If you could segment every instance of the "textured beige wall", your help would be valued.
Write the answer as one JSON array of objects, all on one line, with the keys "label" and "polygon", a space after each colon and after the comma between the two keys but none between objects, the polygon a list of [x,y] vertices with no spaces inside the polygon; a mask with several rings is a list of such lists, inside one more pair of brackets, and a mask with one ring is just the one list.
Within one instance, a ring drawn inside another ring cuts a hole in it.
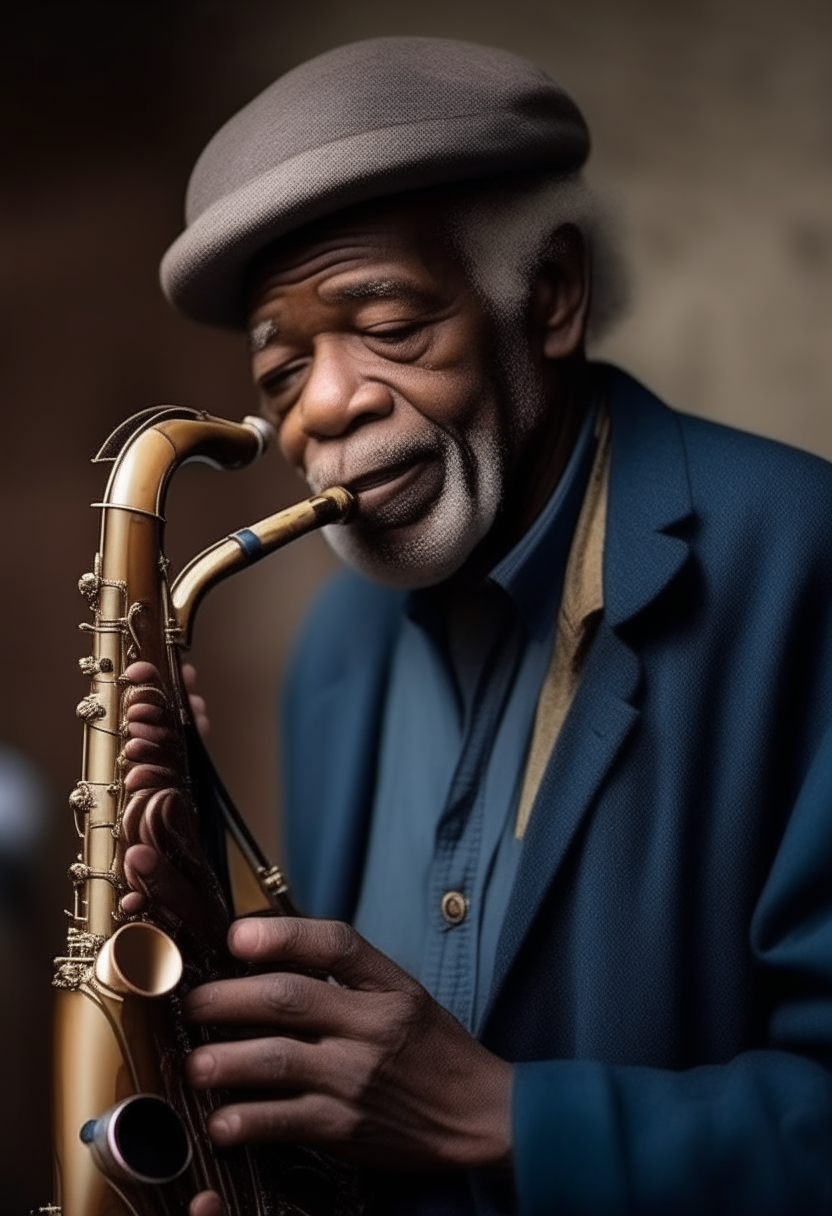
[{"label": "textured beige wall", "polygon": [[[240,64],[266,80],[275,43],[291,62],[348,39],[380,33],[429,33],[494,42],[535,58],[565,82],[584,106],[595,137],[589,177],[609,203],[631,266],[631,308],[624,322],[599,346],[597,354],[620,362],[680,408],[768,434],[832,457],[832,81],[826,52],[832,44],[832,8],[812,0],[795,3],[697,2],[583,0],[582,4],[447,2],[432,0],[412,6],[315,0],[293,24],[268,4],[252,8],[238,30]],[[243,583],[227,589],[229,608],[214,607],[218,617],[231,611],[254,631],[259,657],[282,655],[283,637],[271,632],[269,608],[286,566],[261,571],[263,609],[255,614]],[[238,636],[232,665],[253,681],[251,639]],[[300,554],[291,558],[300,573],[312,568]],[[269,675],[260,684],[262,698],[271,684]]]},{"label": "textured beige wall", "polygon": [[[81,733],[71,711],[84,688],[75,668],[82,606],[74,581],[91,560],[96,524],[86,505],[100,494],[101,474],[86,459],[122,415],[171,399],[239,417],[252,406],[243,349],[235,339],[198,330],[170,314],[157,293],[155,263],[178,229],[181,195],[189,164],[215,125],[283,69],[340,41],[382,33],[439,34],[495,43],[531,56],[559,76],[583,104],[595,136],[590,179],[612,199],[634,270],[631,314],[598,352],[625,365],[680,407],[787,440],[832,457],[832,71],[832,9],[826,0],[582,0],[569,4],[527,0],[422,0],[418,5],[362,0],[195,2],[169,5],[28,2],[17,24],[6,20],[0,77],[4,174],[0,183],[0,361],[2,554],[0,737],[19,743],[47,769],[55,789],[55,833],[41,865],[42,916],[27,938],[0,933],[0,967],[14,978],[0,996],[0,1075],[30,1078],[0,1110],[0,1216],[12,1216],[46,1197],[44,1012],[51,950],[60,940],[65,868],[72,848],[64,794],[76,777]],[[215,750],[221,769],[266,841],[274,843],[273,691],[293,628],[331,560],[313,538],[217,592],[200,617],[197,653],[215,722]],[[298,495],[300,485],[270,458],[258,469],[223,480],[203,468],[185,471],[170,495],[171,552],[179,560],[216,535],[274,510]]]},{"label": "textured beige wall", "polygon": [[[537,60],[572,90],[588,116],[595,143],[588,174],[619,216],[633,271],[632,315],[598,353],[620,361],[682,408],[781,438],[832,457],[832,22],[832,7],[821,0],[585,0],[572,4],[527,0],[510,3],[429,0],[413,6],[363,3],[312,2],[302,22],[285,32],[304,56],[344,40],[380,33],[429,33],[495,43]],[[265,58],[271,39],[267,34],[260,47]]]}]

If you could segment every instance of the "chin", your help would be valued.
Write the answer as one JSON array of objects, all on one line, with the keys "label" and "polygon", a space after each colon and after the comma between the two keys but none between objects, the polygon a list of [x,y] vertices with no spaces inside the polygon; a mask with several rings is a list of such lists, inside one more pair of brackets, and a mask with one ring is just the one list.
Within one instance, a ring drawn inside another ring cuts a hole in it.
[{"label": "chin", "polygon": [[362,519],[359,500],[359,515],[355,522],[323,529],[327,542],[339,558],[369,580],[397,589],[414,590],[440,584],[458,571],[494,524],[504,489],[504,470],[497,439],[488,429],[471,434],[464,450],[460,442],[445,443],[441,489],[431,502],[422,505],[408,491]]},{"label": "chin", "polygon": [[440,584],[458,571],[489,530],[496,515],[496,501],[491,509],[472,512],[460,521],[457,510],[450,509],[437,512],[420,524],[374,530],[362,529],[357,525],[332,525],[323,529],[326,540],[339,559],[369,580],[388,587],[404,590],[415,590]]}]

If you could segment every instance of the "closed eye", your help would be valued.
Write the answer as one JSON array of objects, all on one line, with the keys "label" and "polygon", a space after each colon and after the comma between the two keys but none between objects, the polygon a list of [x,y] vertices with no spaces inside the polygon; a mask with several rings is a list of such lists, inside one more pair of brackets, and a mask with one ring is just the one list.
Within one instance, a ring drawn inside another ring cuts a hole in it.
[{"label": "closed eye", "polygon": [[265,395],[276,396],[287,390],[304,370],[305,363],[284,366],[265,373],[257,382],[257,386]]},{"label": "closed eye", "polygon": [[413,321],[409,322],[404,322],[390,323],[383,325],[370,328],[365,331],[372,336],[384,338],[398,338],[406,336],[420,328],[422,323]]},{"label": "closed eye", "polygon": [[363,328],[361,332],[361,337],[366,349],[377,357],[388,362],[403,364],[416,364],[423,358],[430,347],[434,336],[433,318],[420,318],[413,320],[392,320]]}]

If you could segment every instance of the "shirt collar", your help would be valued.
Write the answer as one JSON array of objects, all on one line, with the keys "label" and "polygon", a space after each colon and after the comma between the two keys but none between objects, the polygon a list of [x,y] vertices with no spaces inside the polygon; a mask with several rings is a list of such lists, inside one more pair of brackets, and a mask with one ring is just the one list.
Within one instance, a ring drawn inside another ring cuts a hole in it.
[{"label": "shirt collar", "polygon": [[[501,588],[508,596],[528,634],[544,640],[552,626],[558,606],[569,549],[590,471],[595,447],[595,425],[598,409],[596,401],[591,403],[565,468],[548,501],[531,526],[508,554],[495,565],[485,581]],[[441,588],[431,587],[410,592],[405,599],[406,616],[440,640],[444,637],[444,608]]]},{"label": "shirt collar", "polygon": [[531,526],[512,549],[490,572],[490,581],[503,588],[512,600],[527,631],[532,636],[543,639],[550,629],[556,613],[569,549],[591,467],[595,446],[595,426],[597,405],[593,404],[587,413],[567,464],[550,498]]}]

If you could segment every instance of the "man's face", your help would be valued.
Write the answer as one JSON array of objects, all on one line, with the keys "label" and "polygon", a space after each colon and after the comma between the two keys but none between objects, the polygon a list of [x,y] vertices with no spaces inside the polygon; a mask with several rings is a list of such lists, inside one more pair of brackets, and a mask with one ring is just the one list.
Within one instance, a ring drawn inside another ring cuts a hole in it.
[{"label": "man's face", "polygon": [[253,370],[265,415],[277,426],[281,450],[316,492],[338,483],[358,494],[358,514],[348,526],[328,529],[330,543],[344,560],[378,581],[407,588],[440,582],[458,569],[492,526],[503,496],[507,469],[532,419],[519,419],[498,384],[490,323],[469,284],[430,226],[430,215],[403,208],[373,214],[367,222],[332,222],[311,238],[277,256],[254,294],[250,317]]}]

